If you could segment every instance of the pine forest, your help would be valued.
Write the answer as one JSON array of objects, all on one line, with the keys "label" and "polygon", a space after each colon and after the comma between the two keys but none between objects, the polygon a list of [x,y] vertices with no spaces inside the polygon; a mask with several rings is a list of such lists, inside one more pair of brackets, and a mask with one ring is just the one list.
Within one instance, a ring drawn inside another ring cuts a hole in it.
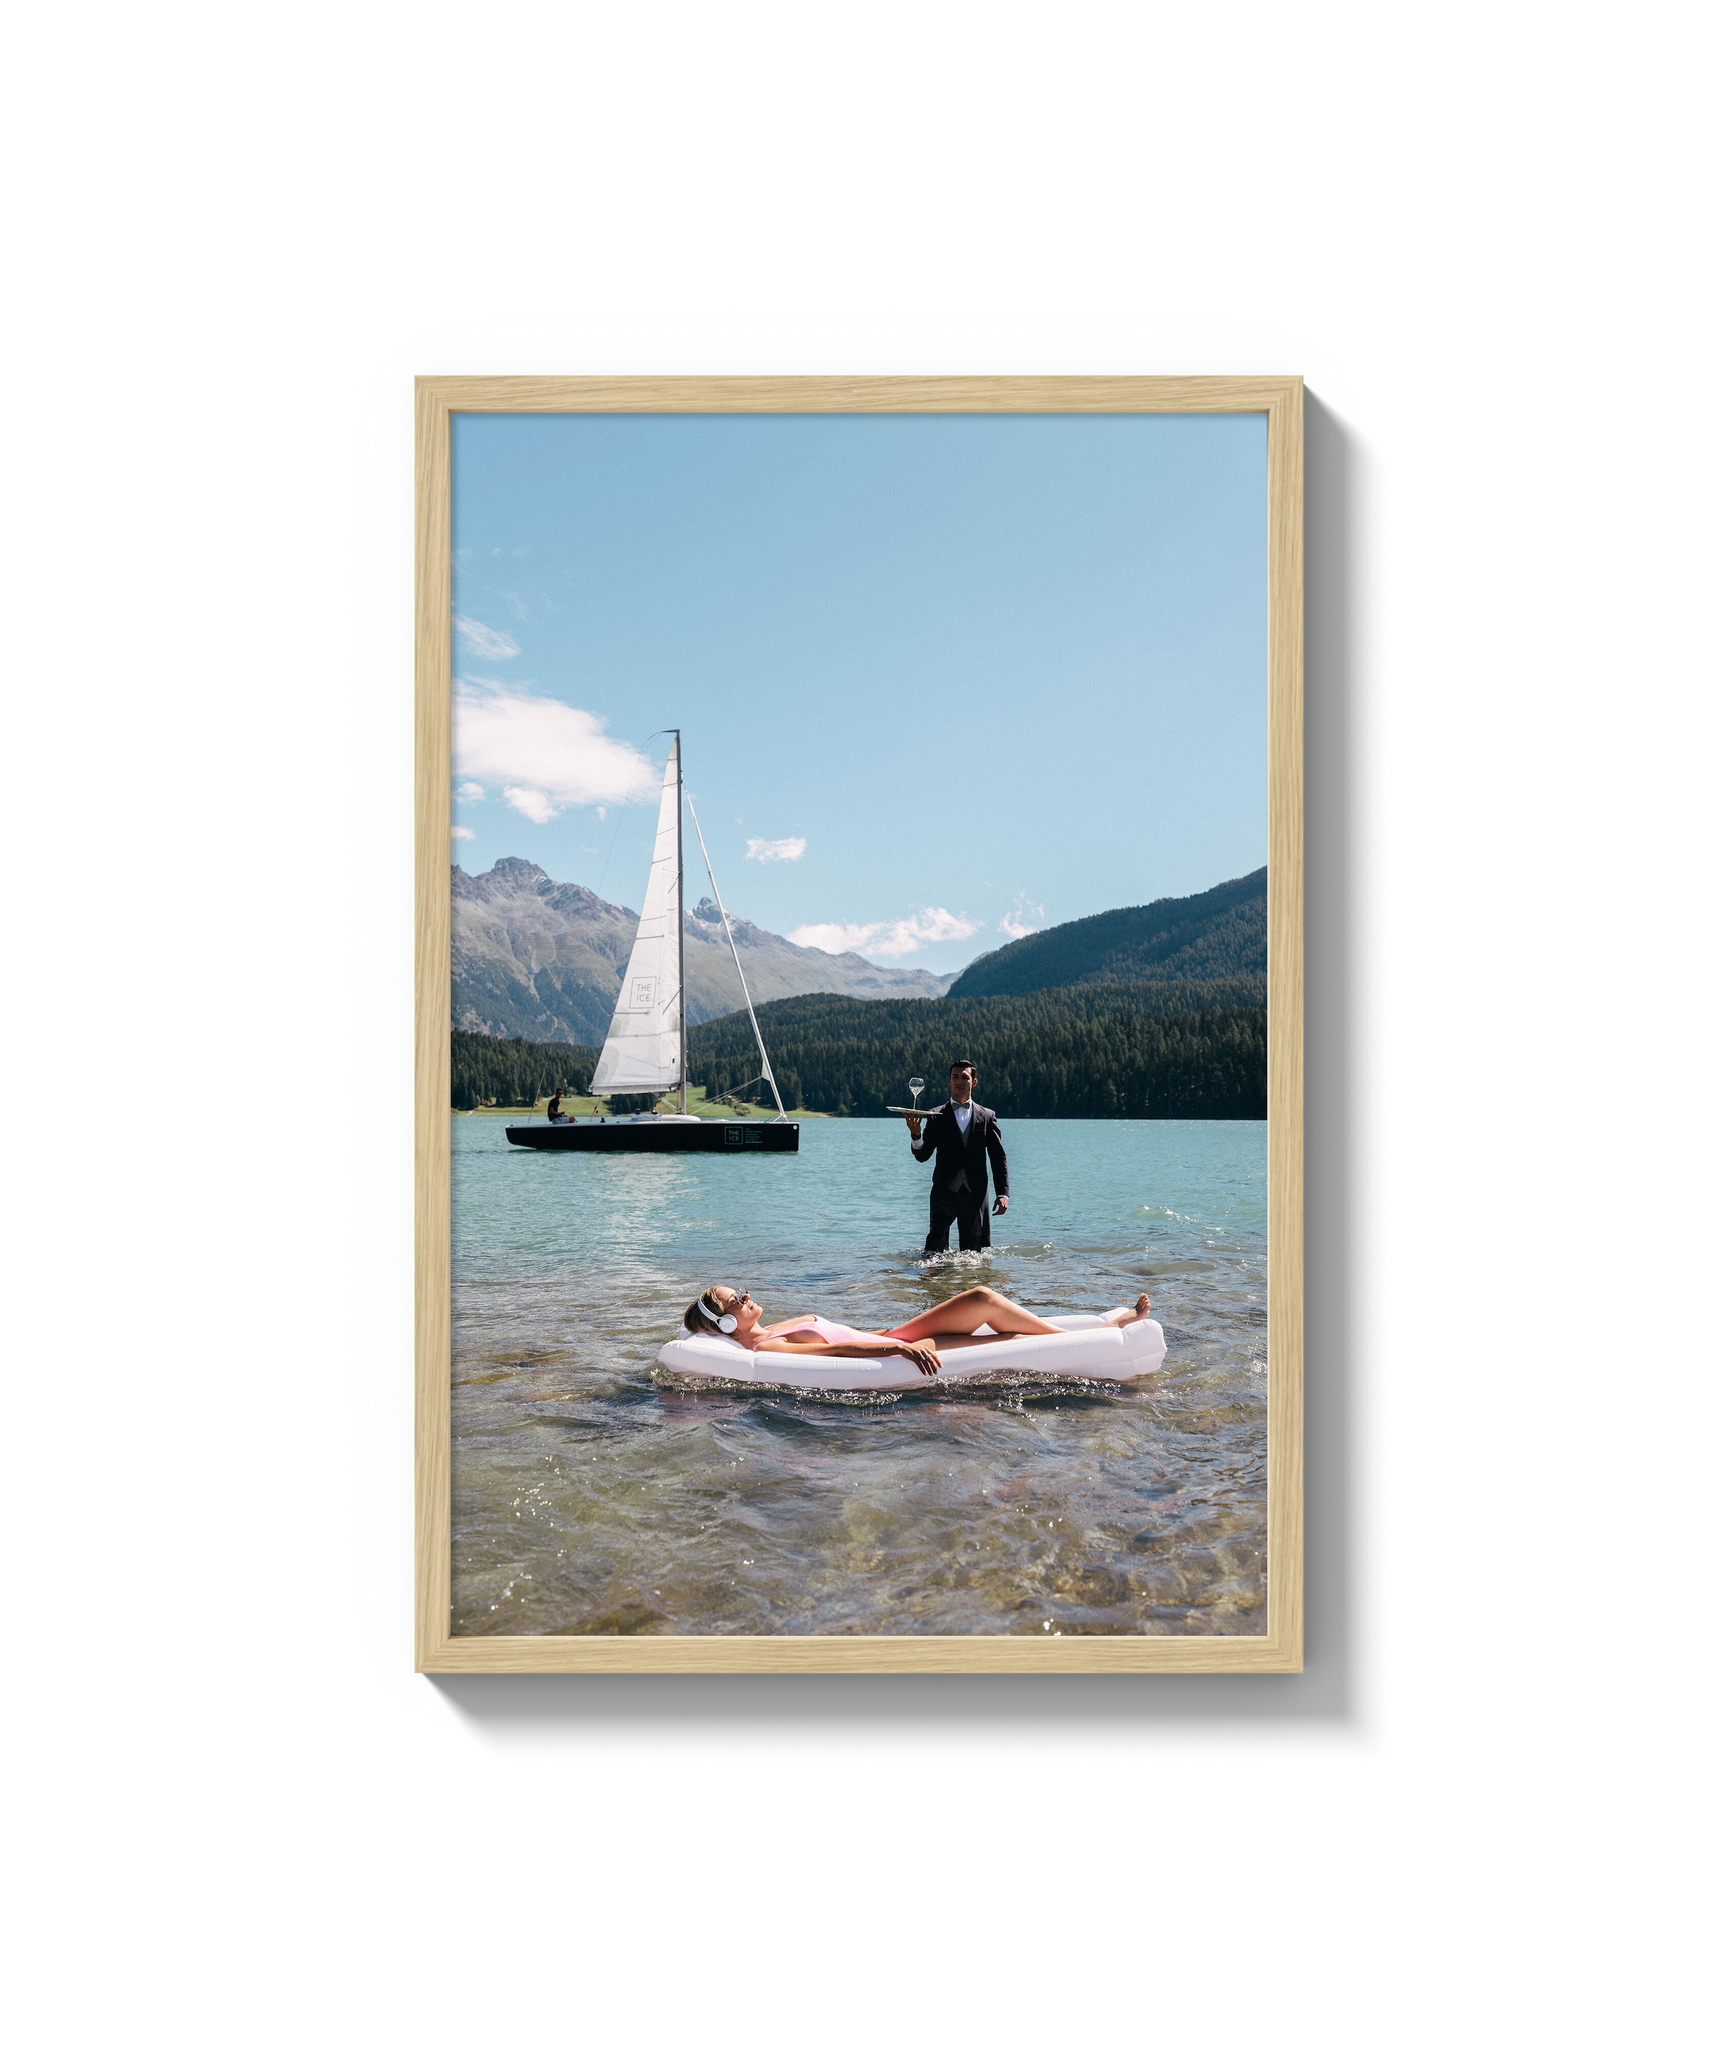
[{"label": "pine forest", "polygon": [[[970,1057],[979,1068],[978,1098],[1002,1115],[1060,1118],[1262,1118],[1266,1112],[1265,1010],[1254,1004],[1147,1003],[1142,988],[1100,987],[1044,991],[1028,997],[882,1001],[816,994],[765,1005],[757,1012],[785,1106],[839,1116],[879,1116],[905,1100],[909,1073],[926,1076],[926,1105],[943,1099],[950,1060]],[[556,1088],[588,1094],[598,1049],[454,1031],[451,1106],[462,1111],[485,1105],[526,1107]],[[749,1020],[744,1011],[695,1027],[689,1036],[689,1078],[714,1096],[733,1092],[767,1103]],[[607,1106],[616,1115],[650,1106],[645,1098],[615,1098]]]}]

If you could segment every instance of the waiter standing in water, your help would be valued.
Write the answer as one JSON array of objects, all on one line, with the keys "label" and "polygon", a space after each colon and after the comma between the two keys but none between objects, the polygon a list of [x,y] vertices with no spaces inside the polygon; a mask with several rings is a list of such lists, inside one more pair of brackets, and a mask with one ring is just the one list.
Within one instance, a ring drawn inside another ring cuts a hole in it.
[{"label": "waiter standing in water", "polygon": [[930,1223],[922,1255],[947,1252],[951,1224],[957,1225],[961,1251],[988,1249],[991,1240],[987,1164],[995,1170],[997,1215],[1005,1213],[1008,1206],[1008,1168],[995,1113],[972,1100],[977,1073],[970,1060],[954,1061],[949,1072],[950,1099],[923,1117],[911,1112],[906,1117],[914,1157],[922,1163],[935,1160],[930,1198]]}]

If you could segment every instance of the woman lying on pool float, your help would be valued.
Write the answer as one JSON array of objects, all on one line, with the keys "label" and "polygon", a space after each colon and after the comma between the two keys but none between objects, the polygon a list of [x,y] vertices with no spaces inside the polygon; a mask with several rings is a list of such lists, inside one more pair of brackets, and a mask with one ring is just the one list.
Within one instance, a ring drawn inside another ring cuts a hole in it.
[{"label": "woman lying on pool float", "polygon": [[[1018,1336],[1067,1334],[988,1287],[971,1288],[888,1331],[865,1332],[810,1314],[765,1326],[759,1308],[747,1292],[718,1284],[707,1289],[685,1312],[684,1327],[691,1333],[726,1335],[750,1352],[816,1352],[831,1357],[873,1357],[898,1355],[911,1359],[925,1376],[938,1372],[938,1352],[1004,1342]],[[1145,1318],[1150,1313],[1149,1295],[1141,1293],[1135,1306],[1106,1319],[1116,1329]],[[981,1324],[995,1334],[976,1335]]]}]

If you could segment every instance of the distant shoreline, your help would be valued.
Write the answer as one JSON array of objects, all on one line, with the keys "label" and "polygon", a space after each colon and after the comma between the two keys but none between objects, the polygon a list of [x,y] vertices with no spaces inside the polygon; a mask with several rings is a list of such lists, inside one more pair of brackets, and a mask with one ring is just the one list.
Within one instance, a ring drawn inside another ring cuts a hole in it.
[{"label": "distant shoreline", "polygon": [[[777,1112],[772,1104],[766,1107],[707,1102],[703,1087],[688,1089],[688,1113],[706,1120],[763,1121],[775,1119]],[[522,1104],[481,1106],[468,1110],[451,1109],[450,1114],[460,1116],[517,1118],[545,1114],[547,1098],[541,1096],[532,1107]],[[580,1121],[600,1120],[607,1114],[610,1120],[621,1121],[625,1118],[602,1110],[600,1097],[562,1095],[563,1110]],[[825,1112],[789,1109],[786,1114],[793,1120],[839,1120]],[[658,1112],[679,1114],[678,1090],[659,1099]]]},{"label": "distant shoreline", "polygon": [[[1246,1115],[1191,1117],[1185,1114],[1093,1116],[1050,1116],[1010,1112],[1009,1126],[1021,1123],[1267,1123],[1268,1117]],[[883,1123],[891,1120],[891,1112],[860,1111],[845,1117],[826,1112],[790,1108],[785,1112],[788,1120]],[[523,1104],[506,1107],[482,1107],[468,1111],[450,1109],[451,1116],[524,1118],[546,1113],[542,1102],[529,1111]],[[741,1116],[731,1116],[726,1109],[708,1110],[689,1104],[689,1112],[714,1121],[772,1121],[776,1116],[773,1107],[765,1111],[749,1110]],[[583,1106],[588,1099],[564,1097],[579,1121],[626,1121],[621,1115],[604,1117],[601,1111]],[[667,1104],[662,1113],[678,1113],[677,1097]],[[922,1114],[928,1118],[932,1111],[928,1107]]]}]

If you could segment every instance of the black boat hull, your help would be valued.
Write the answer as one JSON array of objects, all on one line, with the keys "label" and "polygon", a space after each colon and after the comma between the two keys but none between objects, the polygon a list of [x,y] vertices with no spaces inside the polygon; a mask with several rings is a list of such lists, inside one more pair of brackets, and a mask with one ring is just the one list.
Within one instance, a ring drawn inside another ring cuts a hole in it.
[{"label": "black boat hull", "polygon": [[691,1122],[634,1123],[626,1121],[507,1125],[508,1142],[535,1150],[617,1153],[712,1153],[735,1157],[762,1152],[798,1153],[800,1127],[798,1123],[714,1119]]}]

